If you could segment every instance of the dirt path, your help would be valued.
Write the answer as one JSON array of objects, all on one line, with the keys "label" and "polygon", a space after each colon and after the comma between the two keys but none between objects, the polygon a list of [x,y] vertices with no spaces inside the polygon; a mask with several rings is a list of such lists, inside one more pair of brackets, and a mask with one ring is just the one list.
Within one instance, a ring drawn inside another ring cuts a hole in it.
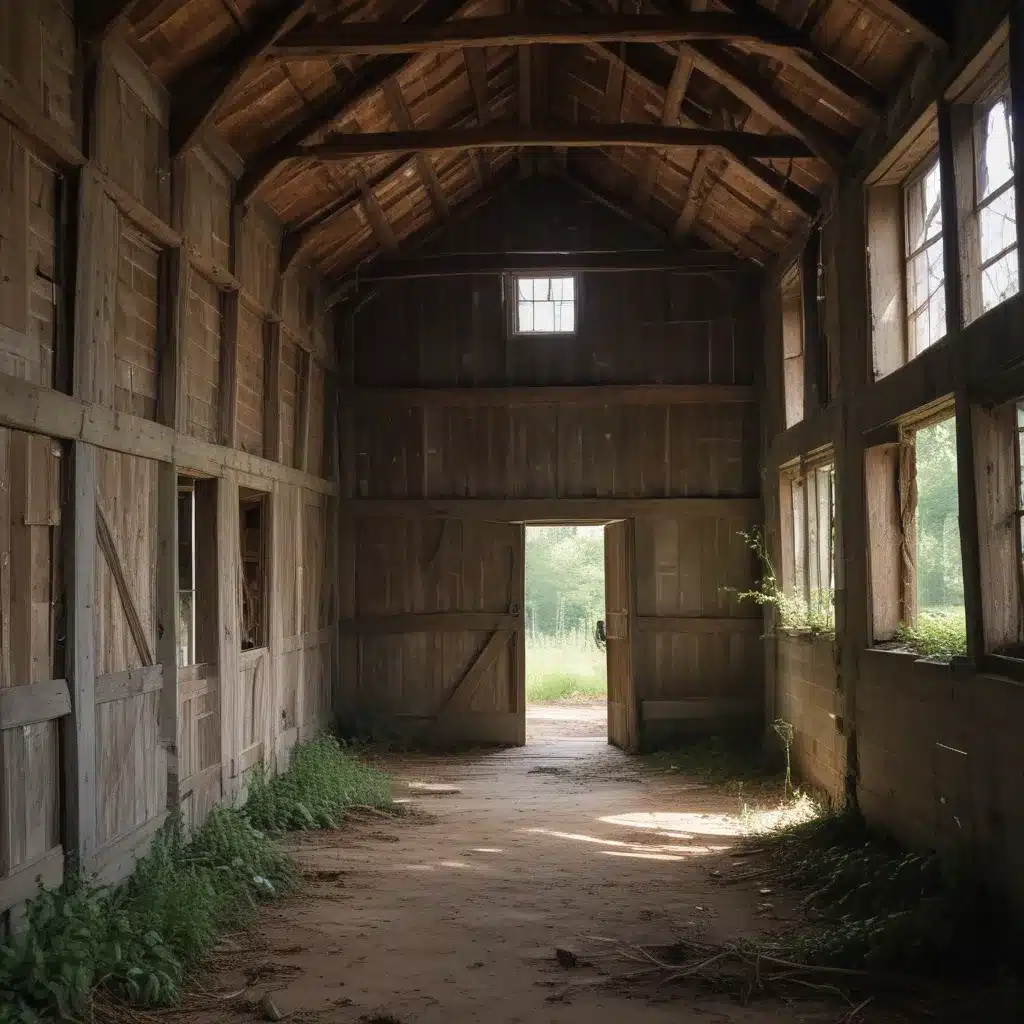
[{"label": "dirt path", "polygon": [[603,698],[586,701],[568,702],[551,702],[540,704],[528,704],[526,710],[527,743],[564,738],[596,738],[605,739],[607,735],[607,701]]},{"label": "dirt path", "polygon": [[[250,999],[270,989],[277,1007],[293,1021],[516,1024],[699,1021],[705,1024],[761,1024],[798,1021],[835,1023],[842,1008],[760,1002],[746,1009],[730,996],[638,996],[597,986],[559,1002],[550,1000],[571,981],[599,977],[591,968],[564,969],[555,962],[555,947],[584,948],[583,936],[596,935],[642,943],[670,942],[675,934],[699,934],[716,941],[777,926],[756,886],[721,886],[708,876],[708,867],[731,868],[729,850],[739,831],[735,800],[686,778],[656,774],[594,737],[539,741],[523,749],[440,757],[389,758],[397,793],[412,801],[412,817],[353,822],[337,833],[312,833],[299,842],[295,853],[311,880],[304,895],[266,909],[256,935],[218,959],[222,967],[212,984],[223,993],[250,981]],[[192,1011],[188,1020],[240,1020],[235,1003],[230,1014]],[[605,964],[613,972],[635,970],[635,963]],[[248,1020],[262,1016],[255,1001]]]}]

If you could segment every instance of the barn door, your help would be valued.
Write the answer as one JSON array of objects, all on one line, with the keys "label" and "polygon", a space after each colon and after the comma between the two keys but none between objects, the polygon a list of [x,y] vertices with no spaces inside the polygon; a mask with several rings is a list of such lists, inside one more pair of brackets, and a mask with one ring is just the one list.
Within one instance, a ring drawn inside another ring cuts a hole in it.
[{"label": "barn door", "polygon": [[626,751],[635,752],[639,745],[638,715],[633,666],[632,641],[635,612],[635,590],[633,581],[634,551],[634,524],[632,519],[605,526],[605,569],[606,641],[608,696],[608,741]]}]

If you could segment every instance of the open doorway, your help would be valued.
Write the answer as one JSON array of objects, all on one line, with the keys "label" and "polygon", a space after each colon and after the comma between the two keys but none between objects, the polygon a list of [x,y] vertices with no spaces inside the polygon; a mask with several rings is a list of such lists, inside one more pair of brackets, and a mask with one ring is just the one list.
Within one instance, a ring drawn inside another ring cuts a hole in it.
[{"label": "open doorway", "polygon": [[605,531],[603,526],[582,525],[526,526],[525,591],[525,679],[527,743],[567,737],[605,739],[607,735],[607,664],[603,636],[605,613]]}]

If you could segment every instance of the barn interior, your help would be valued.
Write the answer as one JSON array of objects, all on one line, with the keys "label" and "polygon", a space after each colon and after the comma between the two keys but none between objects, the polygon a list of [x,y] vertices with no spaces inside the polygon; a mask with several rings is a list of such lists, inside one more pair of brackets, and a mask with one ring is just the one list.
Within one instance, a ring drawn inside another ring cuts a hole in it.
[{"label": "barn interior", "polygon": [[[282,771],[294,746],[327,729],[418,749],[524,745],[524,527],[529,524],[604,524],[609,743],[632,755],[728,732],[766,743],[777,720],[790,724],[796,778],[910,847],[967,857],[1013,908],[1024,904],[1024,752],[1008,722],[1024,705],[1024,565],[1021,540],[1024,359],[1016,205],[1024,84],[1024,5],[1003,0],[423,0],[0,0],[0,919],[11,928],[39,883],[58,885],[73,862],[111,883],[126,878],[170,814],[197,826],[217,805],[241,802],[253,770]],[[947,505],[932,517],[923,497],[944,482]],[[934,465],[935,427],[949,443]]]}]

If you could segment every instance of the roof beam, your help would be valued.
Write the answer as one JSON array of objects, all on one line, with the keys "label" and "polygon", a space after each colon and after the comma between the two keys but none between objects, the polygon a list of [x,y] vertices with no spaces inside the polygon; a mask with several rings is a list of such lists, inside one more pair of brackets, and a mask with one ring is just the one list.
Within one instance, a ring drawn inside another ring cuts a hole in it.
[{"label": "roof beam", "polygon": [[[475,49],[463,49],[463,58],[473,97],[475,110],[478,124],[482,127],[490,121],[490,103],[486,56],[483,50]],[[490,174],[490,163],[485,154],[471,151],[470,157],[471,161],[475,152],[474,170],[482,184]]]},{"label": "roof beam", "polygon": [[[793,28],[756,0],[722,0],[735,14],[766,30],[773,29],[785,40],[782,44],[769,46],[773,55],[783,62],[798,69],[818,85],[847,98],[866,116],[875,116],[884,108],[885,98],[882,92],[825,52],[815,41],[807,28]],[[754,45],[760,49],[763,41]]]},{"label": "roof beam", "polygon": [[671,127],[648,124],[597,124],[540,126],[503,123],[474,128],[407,131],[376,133],[351,133],[335,136],[327,141],[298,149],[291,155],[311,157],[322,160],[340,160],[393,153],[439,152],[457,150],[516,147],[532,148],[547,147],[587,148],[621,146],[673,149],[713,148],[748,157],[773,159],[806,158],[812,154],[805,143],[793,137],[714,129]]},{"label": "roof beam", "polygon": [[[531,48],[527,45],[520,45],[517,50],[517,77],[518,119],[521,126],[529,128],[533,119],[533,89]],[[521,175],[527,176],[534,167],[532,155],[520,149],[517,157]],[[518,8],[521,13],[527,0],[518,0]]]},{"label": "roof beam", "polygon": [[[430,197],[436,215],[443,220],[449,216],[450,211],[448,202],[429,157],[423,152],[415,153],[414,162],[419,176]],[[397,80],[391,77],[384,85],[383,90],[394,120],[400,130],[415,131],[415,124]]]},{"label": "roof beam", "polygon": [[712,162],[712,151],[703,149],[696,162],[688,185],[686,198],[682,210],[675,227],[676,234],[681,235],[689,234],[705,197],[704,184]]},{"label": "roof beam", "polygon": [[170,144],[172,158],[184,152],[210,123],[220,105],[234,88],[240,83],[255,61],[265,54],[274,41],[300,23],[312,7],[312,0],[287,0],[267,12],[247,31],[233,39],[226,47],[210,55],[197,67],[189,68],[172,87],[170,93],[171,105]]},{"label": "roof beam", "polygon": [[860,0],[861,6],[876,14],[910,37],[935,49],[946,49],[952,41],[952,26],[947,11],[935,0]]},{"label": "roof beam", "polygon": [[454,49],[519,46],[535,44],[579,44],[598,41],[648,43],[714,39],[782,46],[792,40],[792,32],[784,23],[749,19],[724,12],[700,13],[561,15],[521,15],[463,18],[435,26],[334,21],[293,32],[274,46],[269,56],[281,60],[328,59],[348,55],[379,55],[435,52]]},{"label": "roof beam", "polygon": [[385,249],[393,251],[398,248],[398,239],[385,214],[379,202],[373,189],[360,168],[353,173],[360,192],[361,204],[372,231],[380,246]]},{"label": "roof beam", "polygon": [[[694,68],[694,61],[688,54],[679,53],[665,97],[662,113],[661,124],[666,127],[678,125],[681,104]],[[645,165],[639,177],[635,196],[635,200],[642,210],[646,207],[655,183],[662,156],[659,151],[651,151],[647,157]]]},{"label": "roof beam", "polygon": [[361,284],[373,284],[388,281],[543,271],[569,271],[603,273],[616,273],[636,271],[671,271],[679,273],[702,274],[713,272],[742,272],[750,269],[750,265],[734,255],[714,250],[666,249],[550,251],[479,253],[385,259],[378,259],[357,273]]},{"label": "roof beam", "polygon": [[[393,55],[374,59],[364,64],[354,76],[345,82],[339,82],[302,111],[302,117],[266,149],[251,156],[236,189],[236,202],[247,202],[284,160],[299,155],[296,150],[303,142],[335,121],[342,120],[363,100],[382,86],[385,81],[403,71],[417,60],[418,56]],[[466,6],[467,0],[427,0],[405,23],[410,26],[440,24]]]},{"label": "roof beam", "polygon": [[[731,153],[729,157],[733,164],[750,180],[785,202],[790,209],[812,218],[817,215],[820,205],[816,196],[769,166],[752,157]],[[658,62],[644,61],[641,49],[633,48],[625,60],[610,47],[598,43],[593,49],[610,61],[610,65],[619,65],[657,92],[666,92],[669,83]],[[710,117],[698,108],[694,107],[685,110],[683,122],[703,128],[715,127]]]}]

